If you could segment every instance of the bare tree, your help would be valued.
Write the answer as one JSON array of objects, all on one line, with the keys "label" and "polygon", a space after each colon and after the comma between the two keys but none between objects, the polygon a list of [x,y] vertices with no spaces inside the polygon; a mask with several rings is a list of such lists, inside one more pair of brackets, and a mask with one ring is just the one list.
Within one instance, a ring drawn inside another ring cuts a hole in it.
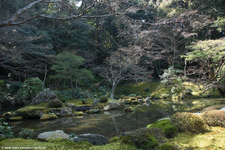
[{"label": "bare tree", "polygon": [[110,98],[114,99],[113,98],[116,88],[119,82],[124,80],[133,79],[137,80],[139,79],[144,80],[146,76],[146,72],[147,73],[143,67],[141,67],[137,64],[138,62],[138,57],[124,57],[117,53],[113,55],[105,61],[104,70],[101,74],[101,76],[107,80],[112,86],[111,94]]}]

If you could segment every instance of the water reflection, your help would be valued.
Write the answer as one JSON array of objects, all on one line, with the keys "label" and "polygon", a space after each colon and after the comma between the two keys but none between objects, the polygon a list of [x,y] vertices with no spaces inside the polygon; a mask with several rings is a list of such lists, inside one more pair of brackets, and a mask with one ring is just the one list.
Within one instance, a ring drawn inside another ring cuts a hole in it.
[{"label": "water reflection", "polygon": [[193,100],[177,101],[161,100],[157,100],[153,101],[149,107],[145,106],[141,107],[137,107],[132,113],[126,113],[122,110],[116,110],[104,112],[100,114],[92,114],[87,116],[83,116],[63,117],[56,120],[45,121],[41,121],[38,119],[30,120],[26,120],[18,122],[9,122],[10,126],[12,126],[16,137],[18,136],[18,132],[26,128],[31,128],[36,130],[34,131],[38,134],[42,132],[49,131],[62,130],[68,134],[72,133],[79,134],[88,133],[101,134],[109,138],[120,134],[123,132],[134,130],[138,128],[146,127],[147,125],[156,121],[161,118],[169,117],[170,116],[177,112],[189,111],[192,112],[197,112],[208,106],[225,104],[225,99],[204,99],[198,100]]}]

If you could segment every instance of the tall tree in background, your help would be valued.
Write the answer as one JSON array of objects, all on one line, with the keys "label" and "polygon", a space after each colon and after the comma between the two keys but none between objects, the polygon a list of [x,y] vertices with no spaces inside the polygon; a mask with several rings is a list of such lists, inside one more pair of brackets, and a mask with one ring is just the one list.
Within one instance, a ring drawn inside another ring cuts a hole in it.
[{"label": "tall tree in background", "polygon": [[73,54],[64,52],[65,53],[62,53],[57,56],[57,60],[55,61],[55,65],[52,66],[52,69],[56,71],[57,74],[55,75],[59,78],[64,78],[65,80],[69,80],[71,88],[72,93],[72,97],[75,98],[74,88],[73,83],[74,81],[76,84],[76,88],[79,81],[83,79],[89,79],[89,80],[93,79],[93,75],[92,74],[89,70],[83,69],[80,68],[80,67],[83,63],[84,62],[84,58],[81,57]]}]

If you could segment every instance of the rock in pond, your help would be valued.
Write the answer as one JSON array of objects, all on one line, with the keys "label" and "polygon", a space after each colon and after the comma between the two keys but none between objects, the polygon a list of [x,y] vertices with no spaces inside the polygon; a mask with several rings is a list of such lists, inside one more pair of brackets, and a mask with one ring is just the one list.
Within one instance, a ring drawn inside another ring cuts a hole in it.
[{"label": "rock in pond", "polygon": [[84,112],[88,113],[100,113],[100,109],[91,109]]},{"label": "rock in pond", "polygon": [[55,139],[56,138],[69,139],[69,135],[65,133],[63,133],[65,132],[61,130],[58,130],[54,131],[44,132],[40,134],[39,134],[37,138],[40,139],[45,140],[49,138]]},{"label": "rock in pond", "polygon": [[44,107],[32,107],[28,106],[28,107],[21,108],[16,111],[17,115],[20,116],[21,116],[26,119],[40,118],[43,114],[47,114],[48,113],[48,109]]},{"label": "rock in pond", "polygon": [[111,109],[112,108],[108,105],[107,105],[102,109],[105,111],[107,111]]},{"label": "rock in pond", "polygon": [[52,108],[50,111],[50,112],[55,114],[56,115],[61,117],[66,116],[71,116],[72,114],[72,110],[68,107],[65,107],[61,108]]},{"label": "rock in pond", "polygon": [[84,111],[92,109],[91,108],[91,106],[75,106],[75,110],[78,111]]},{"label": "rock in pond", "polygon": [[80,111],[76,111],[78,112],[74,112],[73,115],[74,116],[81,116],[85,115],[84,112]]},{"label": "rock in pond", "polygon": [[66,106],[69,107],[74,108],[75,106],[75,104],[71,103],[66,103]]},{"label": "rock in pond", "polygon": [[13,121],[18,121],[23,120],[23,117],[19,116],[15,117],[12,117],[8,120]]},{"label": "rock in pond", "polygon": [[47,88],[48,89],[45,89],[41,92],[33,99],[32,103],[34,104],[38,104],[42,102],[46,103],[50,101],[50,100],[54,100],[57,99],[57,96],[54,92]]},{"label": "rock in pond", "polygon": [[104,145],[108,143],[109,141],[107,138],[102,135],[98,134],[94,134],[88,133],[87,134],[83,134],[79,135],[76,137],[69,139],[75,142],[83,141],[87,141],[95,145]]},{"label": "rock in pond", "polygon": [[48,113],[50,114],[43,114],[41,118],[39,119],[43,121],[44,120],[48,120],[57,119],[59,117],[57,116],[53,113]]},{"label": "rock in pond", "polygon": [[123,107],[123,103],[121,101],[117,101],[114,100],[107,102],[107,105],[111,106],[110,107],[110,109],[119,109],[122,105]]},{"label": "rock in pond", "polygon": [[14,112],[5,112],[3,115],[3,119],[4,117],[7,121],[8,120],[13,117],[16,117],[17,114]]}]

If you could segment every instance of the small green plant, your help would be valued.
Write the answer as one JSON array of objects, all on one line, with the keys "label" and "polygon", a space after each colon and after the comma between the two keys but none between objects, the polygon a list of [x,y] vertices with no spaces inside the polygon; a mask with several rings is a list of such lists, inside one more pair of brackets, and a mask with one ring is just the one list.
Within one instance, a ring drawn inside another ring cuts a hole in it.
[{"label": "small green plant", "polygon": [[36,135],[33,129],[25,129],[20,132],[19,133],[18,137],[21,138],[27,139],[31,139]]},{"label": "small green plant", "polygon": [[72,133],[68,136],[71,138],[77,137],[77,135],[73,133]]},{"label": "small green plant", "polygon": [[102,97],[100,97],[99,102],[102,103],[106,103],[108,100],[108,98],[104,96]]},{"label": "small green plant", "polygon": [[170,119],[165,119],[160,121],[154,122],[154,123],[147,126],[147,128],[148,128],[154,127],[161,128],[166,136],[166,137],[170,138],[174,136],[174,135],[177,131],[177,128],[172,125]]},{"label": "small green plant", "polygon": [[6,138],[14,138],[14,135],[10,126],[8,126],[8,123],[4,122],[0,125],[0,134],[4,134],[2,135]]},{"label": "small green plant", "polygon": [[128,97],[136,97],[138,95],[134,94],[129,94]]},{"label": "small green plant", "polygon": [[62,101],[60,100],[52,100],[48,102],[48,107],[53,108],[58,108],[62,107]]}]

